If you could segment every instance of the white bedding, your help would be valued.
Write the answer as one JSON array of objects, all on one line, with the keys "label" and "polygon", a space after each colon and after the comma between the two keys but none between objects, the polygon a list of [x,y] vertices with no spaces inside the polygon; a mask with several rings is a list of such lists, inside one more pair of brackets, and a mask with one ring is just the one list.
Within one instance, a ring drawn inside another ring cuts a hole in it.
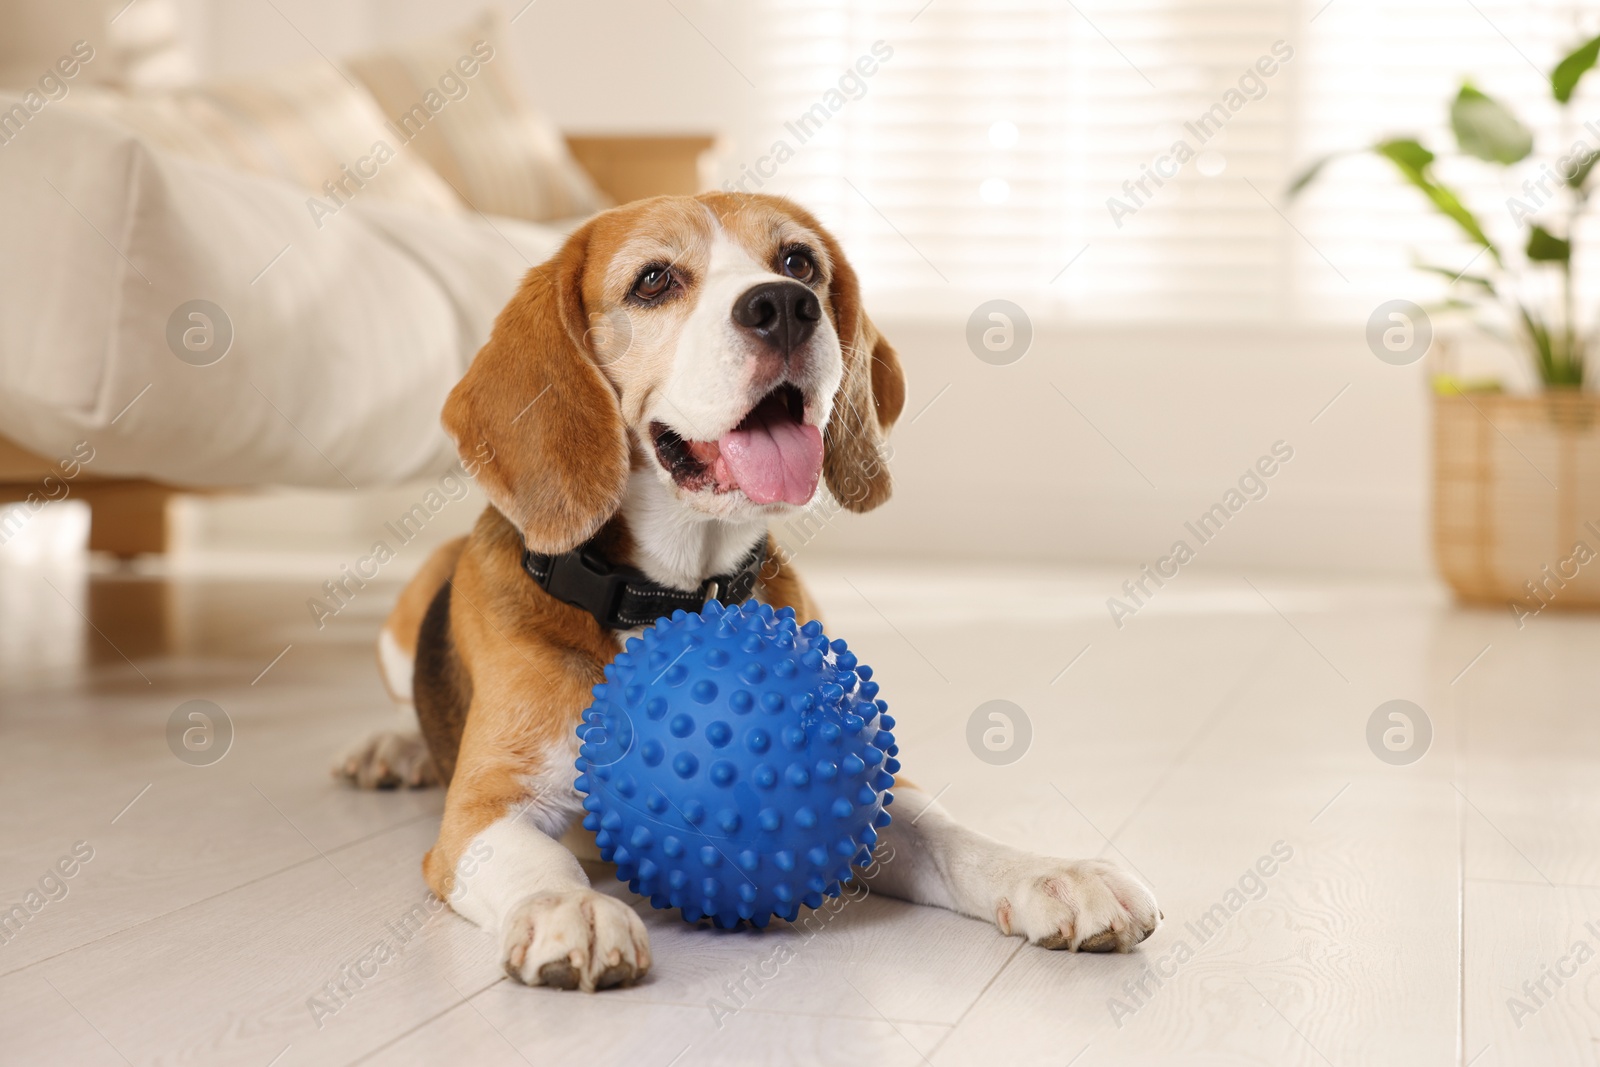
[{"label": "white bedding", "polygon": [[[187,486],[291,485],[363,488],[403,482],[428,471],[450,447],[437,422],[440,407],[526,270],[555,251],[562,230],[509,219],[441,216],[357,196],[317,228],[300,187],[165,154],[103,117],[47,105],[0,147],[0,435],[43,456],[67,455],[79,440],[92,444],[96,475],[142,476]],[[233,328],[232,347],[215,363],[217,322],[207,351],[204,321],[182,318],[176,331],[200,347],[180,358],[168,344],[169,318],[194,299],[220,306]],[[0,94],[0,112],[15,102]]]}]

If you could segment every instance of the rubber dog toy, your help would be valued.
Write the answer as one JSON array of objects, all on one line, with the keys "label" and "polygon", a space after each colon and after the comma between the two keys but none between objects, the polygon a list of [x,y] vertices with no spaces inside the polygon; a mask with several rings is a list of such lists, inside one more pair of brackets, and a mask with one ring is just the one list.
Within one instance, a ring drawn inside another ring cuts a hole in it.
[{"label": "rubber dog toy", "polygon": [[852,866],[866,866],[880,830],[889,824],[893,777],[899,767],[891,717],[868,668],[839,640],[829,641],[818,621],[797,625],[793,610],[751,602],[728,608],[713,600],[700,614],[678,611],[631,639],[606,670],[580,725],[576,789],[585,795],[583,825],[594,833],[603,859],[616,864],[617,876],[658,908],[677,908],[690,923],[709,916],[719,928],[765,927],[773,915],[794,922],[801,907],[817,908],[850,878]]}]

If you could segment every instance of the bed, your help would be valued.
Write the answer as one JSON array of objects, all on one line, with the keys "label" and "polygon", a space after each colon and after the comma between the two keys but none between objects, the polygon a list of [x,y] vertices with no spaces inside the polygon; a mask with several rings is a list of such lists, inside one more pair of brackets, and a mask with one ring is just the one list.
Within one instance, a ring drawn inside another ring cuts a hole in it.
[{"label": "bed", "polygon": [[269,73],[245,81],[139,94],[75,82],[95,61],[78,59],[76,72],[49,59],[50,83],[0,90],[0,370],[0,501],[28,509],[71,496],[91,505],[90,547],[124,557],[165,550],[167,501],[182,492],[239,492],[262,486],[373,488],[414,480],[450,451],[436,418],[444,397],[487,336],[493,318],[529,267],[546,258],[578,219],[613,202],[701,190],[713,136],[561,135],[528,104],[495,59],[503,48],[491,23],[369,56]]}]

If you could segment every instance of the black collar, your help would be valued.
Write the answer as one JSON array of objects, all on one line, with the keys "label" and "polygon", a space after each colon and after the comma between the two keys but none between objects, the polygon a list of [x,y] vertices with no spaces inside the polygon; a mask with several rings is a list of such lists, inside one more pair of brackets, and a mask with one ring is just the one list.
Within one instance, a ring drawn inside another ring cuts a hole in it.
[{"label": "black collar", "polygon": [[767,540],[764,535],[731,573],[711,577],[690,593],[656,583],[635,568],[613,565],[596,549],[594,539],[570,551],[557,554],[538,553],[524,547],[522,567],[540,588],[556,598],[589,612],[605,629],[622,630],[648,625],[680,609],[699,613],[712,598],[727,606],[742,603],[754,594],[759,574],[767,555]]}]

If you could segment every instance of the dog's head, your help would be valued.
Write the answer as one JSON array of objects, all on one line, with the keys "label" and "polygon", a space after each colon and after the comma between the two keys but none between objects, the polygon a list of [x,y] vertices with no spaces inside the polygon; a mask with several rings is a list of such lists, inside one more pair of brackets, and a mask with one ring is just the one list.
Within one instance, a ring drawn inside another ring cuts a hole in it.
[{"label": "dog's head", "polygon": [[544,552],[566,551],[593,535],[620,507],[631,469],[648,469],[682,506],[702,515],[742,522],[809,504],[821,478],[846,509],[870,511],[890,495],[883,438],[903,407],[904,385],[898,358],[861,309],[857,278],[836,242],[803,208],[773,196],[719,193],[639,201],[598,215],[574,233],[555,257],[530,272],[444,408],[443,421],[493,505],[520,528],[529,546]]}]

